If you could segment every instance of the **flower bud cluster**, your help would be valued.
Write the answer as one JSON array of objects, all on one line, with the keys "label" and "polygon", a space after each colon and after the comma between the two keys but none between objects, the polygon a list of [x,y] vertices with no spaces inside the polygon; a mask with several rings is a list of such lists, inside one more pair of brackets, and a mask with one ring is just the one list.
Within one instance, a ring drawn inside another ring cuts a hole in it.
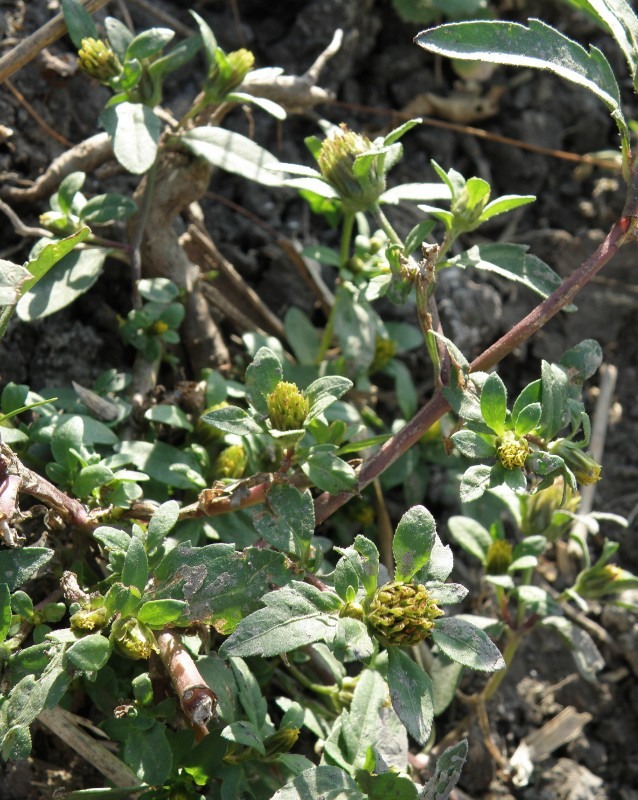
[{"label": "flower bud cluster", "polygon": [[122,66],[117,56],[108,44],[103,41],[89,37],[82,40],[81,47],[78,53],[80,67],[86,72],[102,83],[107,85],[122,73]]},{"label": "flower bud cluster", "polygon": [[501,463],[506,469],[511,470],[518,469],[524,466],[526,460],[530,452],[530,446],[526,439],[517,435],[512,431],[505,431],[500,438],[500,442],[497,447],[497,456]]},{"label": "flower bud cluster", "polygon": [[296,384],[281,380],[267,397],[267,404],[270,422],[275,430],[284,431],[298,430],[302,428],[309,411],[310,405],[309,401],[298,388]]}]

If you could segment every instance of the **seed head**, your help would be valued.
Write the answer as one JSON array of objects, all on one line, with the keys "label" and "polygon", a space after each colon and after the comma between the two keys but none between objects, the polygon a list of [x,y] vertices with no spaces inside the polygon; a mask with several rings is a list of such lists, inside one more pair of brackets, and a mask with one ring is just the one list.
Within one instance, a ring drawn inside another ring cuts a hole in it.
[{"label": "seed head", "polygon": [[111,626],[110,640],[116,650],[122,655],[135,660],[148,659],[152,653],[158,651],[157,643],[151,629],[134,618],[118,618]]},{"label": "seed head", "polygon": [[366,615],[366,620],[379,642],[385,646],[394,645],[408,646],[416,644],[429,636],[436,620],[443,613],[424,586],[412,583],[391,582],[384,585],[372,596]]},{"label": "seed head", "polygon": [[270,420],[274,429],[281,431],[289,431],[301,429],[308,414],[310,406],[309,401],[302,393],[294,383],[280,381],[267,397],[267,404]]}]

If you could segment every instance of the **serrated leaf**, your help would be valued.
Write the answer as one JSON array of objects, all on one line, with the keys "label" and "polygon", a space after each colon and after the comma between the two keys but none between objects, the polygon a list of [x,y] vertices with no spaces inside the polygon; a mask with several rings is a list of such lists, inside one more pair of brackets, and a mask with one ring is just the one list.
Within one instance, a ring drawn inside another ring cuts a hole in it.
[{"label": "serrated leaf", "polygon": [[465,59],[521,67],[544,69],[588,89],[601,99],[612,113],[622,116],[619,89],[611,67],[601,51],[592,46],[587,50],[552,27],[536,19],[529,19],[529,28],[519,23],[496,21],[479,21],[455,23],[439,26],[421,33],[416,37],[415,42],[428,51],[453,58]]},{"label": "serrated leaf", "polygon": [[335,612],[343,605],[339,597],[331,592],[323,592],[310,585],[293,582],[292,584],[263,597],[267,607],[259,610],[240,622],[236,630],[223,644],[220,653],[229,656],[247,657],[253,655],[268,657],[291,651],[310,643],[320,641],[329,641],[333,640],[336,624]]},{"label": "serrated leaf", "polygon": [[388,652],[388,683],[392,705],[395,711],[411,735],[422,745],[426,743],[430,735],[434,716],[433,707],[433,697],[431,680],[425,671],[404,652],[397,647],[389,647]]},{"label": "serrated leaf", "polygon": [[416,572],[417,572],[428,563],[435,540],[436,530],[436,523],[431,513],[424,506],[415,506],[407,511],[402,517],[397,526],[392,542],[392,549],[396,565],[395,576],[396,581],[408,582]]},{"label": "serrated leaf", "polygon": [[285,180],[273,169],[279,162],[272,154],[243,135],[218,127],[207,126],[194,128],[180,135],[180,142],[192,152],[215,166],[266,186],[280,186],[285,184]]},{"label": "serrated leaf", "polygon": [[505,668],[505,663],[499,650],[483,630],[471,624],[466,620],[453,617],[436,620],[432,635],[432,639],[449,658],[473,669],[490,672]]}]

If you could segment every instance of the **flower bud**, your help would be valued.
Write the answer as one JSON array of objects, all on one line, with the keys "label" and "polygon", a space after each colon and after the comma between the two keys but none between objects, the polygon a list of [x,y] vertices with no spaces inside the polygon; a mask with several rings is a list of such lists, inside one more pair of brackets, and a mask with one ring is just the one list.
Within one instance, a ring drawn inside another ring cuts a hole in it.
[{"label": "flower bud", "polygon": [[416,644],[429,636],[435,621],[443,613],[424,586],[412,583],[391,582],[384,585],[372,596],[367,611],[366,620],[373,633],[380,643],[386,646],[395,645],[407,646]]},{"label": "flower bud", "polygon": [[346,211],[353,213],[370,209],[376,202],[385,189],[385,177],[382,167],[382,156],[374,156],[368,171],[360,175],[354,173],[355,158],[372,150],[374,145],[366,136],[353,132],[343,125],[339,129],[333,130],[324,141],[317,156],[317,162],[322,176],[335,190],[339,196]]},{"label": "flower bud", "polygon": [[222,102],[227,95],[240,85],[248,73],[254,67],[254,55],[250,50],[242,49],[228,53],[220,57],[222,64],[217,63],[212,66],[207,81],[207,95],[218,102]]},{"label": "flower bud", "polygon": [[238,479],[242,477],[247,464],[247,454],[242,445],[231,445],[222,450],[215,462],[214,471],[215,477],[219,479]]},{"label": "flower bud", "polygon": [[559,476],[552,485],[531,495],[524,496],[522,530],[523,536],[542,535],[552,542],[557,541],[570,527],[574,523],[571,514],[576,513],[580,504],[580,495],[572,493],[570,487],[565,485],[563,478]]},{"label": "flower bud", "polygon": [[100,597],[90,602],[75,613],[70,618],[70,625],[72,629],[79,630],[91,630],[104,627],[108,621],[106,609],[104,606],[104,598]]},{"label": "flower bud", "polygon": [[579,483],[583,485],[590,485],[599,481],[602,467],[593,457],[572,441],[567,439],[562,439],[555,443],[551,450],[552,453],[561,457],[572,472]]},{"label": "flower bud", "polygon": [[151,629],[134,618],[118,618],[111,626],[110,640],[116,650],[122,655],[135,660],[148,659],[153,652],[157,652],[158,648],[155,637]]},{"label": "flower bud", "polygon": [[507,573],[509,567],[512,563],[512,546],[510,542],[501,539],[497,539],[491,543],[488,549],[486,557],[486,571],[488,575],[502,575]]},{"label": "flower bud", "polygon": [[86,72],[102,83],[108,85],[112,79],[118,77],[122,71],[122,66],[117,56],[108,44],[103,41],[85,37],[82,41],[78,55],[80,67]]},{"label": "flower bud", "polygon": [[390,362],[397,352],[397,344],[394,340],[377,336],[375,342],[375,351],[373,359],[369,369],[371,375],[383,369]]},{"label": "flower bud", "polygon": [[497,456],[501,463],[506,469],[511,470],[517,469],[523,467],[530,452],[530,446],[526,439],[518,436],[512,431],[505,431],[500,440],[497,449]]},{"label": "flower bud", "polygon": [[270,758],[289,751],[295,744],[299,736],[299,728],[284,728],[279,730],[274,734],[268,737],[264,740],[265,754],[266,758]]},{"label": "flower bud", "polygon": [[267,403],[270,420],[274,429],[281,431],[288,431],[301,429],[309,411],[310,406],[309,401],[298,388],[296,384],[283,381],[280,381],[267,397]]}]

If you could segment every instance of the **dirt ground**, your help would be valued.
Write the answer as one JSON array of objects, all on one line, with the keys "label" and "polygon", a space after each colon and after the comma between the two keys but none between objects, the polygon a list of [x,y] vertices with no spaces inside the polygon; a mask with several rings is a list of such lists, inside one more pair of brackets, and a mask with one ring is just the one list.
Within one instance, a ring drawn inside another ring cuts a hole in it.
[{"label": "dirt ground", "polygon": [[[233,117],[233,125],[243,133],[254,128],[255,139],[287,162],[309,163],[303,137],[318,132],[316,119],[323,117],[375,135],[398,120],[391,116],[427,92],[431,98],[420,113],[442,120],[451,97],[461,109],[462,123],[544,148],[582,154],[615,148],[617,136],[604,107],[592,96],[543,73],[498,69],[484,85],[461,85],[448,64],[433,60],[411,42],[419,27],[400,22],[388,0],[237,0],[195,1],[191,6],[207,19],[226,51],[245,46],[254,50],[258,66],[280,66],[292,74],[302,74],[330,40],[336,27],[344,28],[345,44],[324,70],[319,84],[335,93],[336,103],[317,107],[315,118],[295,115],[281,125],[260,115]],[[527,800],[638,800],[638,617],[625,610],[593,608],[592,619],[607,628],[614,646],[600,645],[606,664],[595,684],[583,681],[559,640],[540,633],[532,637],[488,712],[498,745],[509,757],[520,740],[568,706],[593,715],[583,734],[542,761],[528,787],[516,787],[503,776],[482,746],[480,731],[473,732],[470,758],[460,783],[459,798],[517,797]],[[525,243],[564,277],[592,252],[622,208],[625,193],[617,173],[426,123],[404,139],[406,156],[391,178],[397,182],[434,179],[429,160],[490,181],[494,196],[513,193],[535,193],[537,202],[481,231],[485,237]],[[579,313],[559,317],[503,365],[512,389],[537,375],[540,358],[554,359],[584,338],[596,338],[603,347],[605,363],[617,367],[618,375],[607,431],[602,482],[596,487],[595,509],[629,517],[628,529],[602,527],[595,544],[608,535],[621,541],[620,565],[637,572],[636,518],[638,514],[638,338],[638,249],[627,247],[578,298]],[[35,179],[64,148],[48,128],[75,144],[96,132],[97,113],[108,95],[74,70],[71,43],[63,38],[0,87],[0,172],[5,183],[15,185]],[[215,173],[204,207],[207,224],[216,244],[278,317],[293,303],[312,313],[313,298],[275,241],[272,231],[306,243],[319,232],[329,244],[331,232],[317,227],[293,192],[271,192],[226,174]],[[116,320],[128,310],[121,265],[113,264],[86,298],[48,319],[29,326],[15,322],[0,345],[0,382],[26,383],[36,390],[48,385],[89,384],[104,368],[126,366],[127,353],[119,342]],[[468,356],[473,357],[536,304],[530,293],[478,275],[445,283],[440,305],[445,329]],[[82,763],[61,778],[71,757],[39,732],[31,761],[0,768],[0,798],[49,798],[52,786],[92,786]],[[509,18],[541,17],[580,41],[599,45],[621,76],[625,65],[610,40],[564,4],[530,1],[493,3]],[[53,0],[0,2],[1,54],[49,19],[59,4]],[[109,4],[96,18],[126,9],[138,29],[162,23],[161,11],[192,28],[185,4],[164,0],[145,5],[133,1]],[[26,259],[28,242],[0,214],[0,257],[19,262]],[[197,91],[195,71],[171,79],[167,101],[177,115]],[[493,113],[483,119],[468,118],[478,95],[494,103]],[[36,224],[44,203],[17,209],[26,224]],[[399,228],[409,229],[415,220],[405,210],[392,217]],[[638,116],[637,100],[627,95],[629,118]],[[246,211],[260,218],[271,230],[255,225]],[[595,377],[589,390],[593,408],[598,384]],[[222,320],[222,331],[232,335],[232,325]]]}]

